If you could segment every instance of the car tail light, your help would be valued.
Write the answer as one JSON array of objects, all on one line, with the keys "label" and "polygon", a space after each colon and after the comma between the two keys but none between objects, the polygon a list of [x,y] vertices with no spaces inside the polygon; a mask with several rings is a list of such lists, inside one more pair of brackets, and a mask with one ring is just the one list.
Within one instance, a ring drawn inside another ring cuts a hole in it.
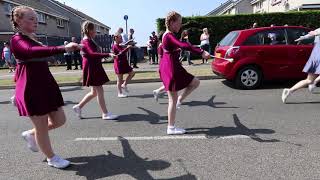
[{"label": "car tail light", "polygon": [[227,61],[233,62],[235,58],[236,58],[238,53],[240,49],[240,47],[238,46],[233,46],[235,47],[231,47],[226,51],[225,58],[223,59],[229,60]]}]

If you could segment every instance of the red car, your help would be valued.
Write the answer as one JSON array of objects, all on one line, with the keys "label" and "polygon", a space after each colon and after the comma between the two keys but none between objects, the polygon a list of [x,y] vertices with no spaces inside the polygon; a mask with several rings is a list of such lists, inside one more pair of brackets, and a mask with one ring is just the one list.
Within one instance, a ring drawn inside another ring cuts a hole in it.
[{"label": "red car", "polygon": [[233,31],[223,38],[221,42],[217,46],[215,50],[215,58],[212,64],[212,69],[214,73],[234,82],[235,88],[246,89],[254,89],[260,86],[264,80],[287,79],[303,79],[306,75],[302,70],[312,51],[314,42],[314,38],[297,42],[294,41],[301,36],[306,35],[312,29],[296,26],[278,26],[276,27],[268,27]]}]

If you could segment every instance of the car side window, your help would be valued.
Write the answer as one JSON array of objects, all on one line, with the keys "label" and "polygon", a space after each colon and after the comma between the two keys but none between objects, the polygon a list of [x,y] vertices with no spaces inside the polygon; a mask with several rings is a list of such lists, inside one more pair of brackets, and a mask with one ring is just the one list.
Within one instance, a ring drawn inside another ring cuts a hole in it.
[{"label": "car side window", "polygon": [[285,36],[285,31],[283,30],[270,30],[263,32],[264,45],[285,45],[287,44]]},{"label": "car side window", "polygon": [[285,31],[283,30],[266,30],[268,31],[259,32],[251,36],[245,41],[243,45],[251,46],[266,45],[283,45],[287,44],[286,41],[285,35]]},{"label": "car side window", "polygon": [[254,46],[263,45],[263,41],[262,40],[261,35],[262,34],[258,33],[256,34],[255,34],[249,37],[248,38],[243,44],[243,45],[250,46]]},{"label": "car side window", "polygon": [[309,39],[305,39],[301,41],[297,42],[294,41],[297,39],[301,37],[299,36],[304,36],[308,34],[308,31],[304,29],[300,29],[296,28],[297,29],[293,29],[289,28],[291,29],[286,29],[288,38],[288,44],[293,45],[312,45],[314,42],[315,38],[313,37]]}]

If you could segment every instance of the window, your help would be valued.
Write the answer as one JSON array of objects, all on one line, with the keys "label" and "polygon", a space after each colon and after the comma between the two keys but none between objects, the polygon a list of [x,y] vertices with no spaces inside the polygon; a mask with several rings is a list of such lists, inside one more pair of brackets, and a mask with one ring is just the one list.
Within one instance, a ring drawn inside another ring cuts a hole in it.
[{"label": "window", "polygon": [[9,3],[5,3],[4,6],[5,14],[7,15],[11,15],[11,13],[13,9],[15,6],[14,5]]},{"label": "window", "polygon": [[300,36],[304,36],[308,34],[308,31],[304,29],[300,29],[296,28],[297,29],[289,28],[291,29],[286,29],[288,38],[288,44],[293,45],[311,45],[313,44],[315,39],[314,37],[312,38],[303,40],[299,42],[295,42],[296,39],[300,38]]},{"label": "window", "polygon": [[263,2],[261,1],[257,3],[257,9],[261,10],[263,7]]},{"label": "window", "polygon": [[222,39],[218,45],[221,46],[232,46],[236,40],[239,34],[239,32],[238,31],[234,31],[232,32],[231,32],[226,36]]},{"label": "window", "polygon": [[235,8],[235,13],[238,14],[240,13],[240,11],[238,7]]},{"label": "window", "polygon": [[263,11],[263,5],[264,1],[260,1],[258,2],[254,5],[255,7],[255,13],[262,13]]},{"label": "window", "polygon": [[96,28],[96,32],[99,33],[101,32],[100,26],[97,25]]},{"label": "window", "polygon": [[57,18],[56,21],[57,23],[57,27],[59,27],[63,28],[64,27],[64,23],[63,19],[61,19]]},{"label": "window", "polygon": [[243,43],[243,45],[250,46],[259,45],[263,45],[263,35],[259,33],[256,34],[251,36]]},{"label": "window", "polygon": [[272,6],[274,6],[282,2],[282,0],[272,0],[271,3]]},{"label": "window", "polygon": [[257,33],[256,34],[249,37],[243,44],[244,45],[250,46],[267,45],[285,45],[287,44],[285,36],[285,32],[282,28],[281,30],[269,30]]},{"label": "window", "polygon": [[37,14],[38,18],[38,22],[41,23],[46,23],[46,15],[42,13],[38,12]]}]

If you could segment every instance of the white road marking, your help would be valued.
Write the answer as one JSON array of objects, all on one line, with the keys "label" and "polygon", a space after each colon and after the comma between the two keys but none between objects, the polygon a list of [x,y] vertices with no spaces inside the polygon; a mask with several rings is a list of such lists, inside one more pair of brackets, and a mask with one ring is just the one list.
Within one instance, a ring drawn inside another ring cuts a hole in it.
[{"label": "white road marking", "polygon": [[118,141],[122,139],[124,139],[134,141],[154,140],[168,140],[185,139],[209,139],[204,135],[201,135],[197,136],[161,136],[137,137],[103,137],[91,138],[93,137],[85,138],[77,138],[73,141]]},{"label": "white road marking", "polygon": [[231,136],[225,136],[219,138],[221,139],[246,139],[251,138],[249,136],[245,135],[235,135]]},{"label": "white road marking", "polygon": [[[209,139],[206,135],[202,135],[194,136],[182,135],[184,136],[153,136],[135,137],[93,137],[77,138],[73,141],[118,141],[122,139],[125,139],[131,141],[148,141],[167,140],[192,140],[197,139],[204,140]],[[227,136],[215,138],[218,139],[247,139],[251,137],[244,135],[235,135],[233,136]]]}]

